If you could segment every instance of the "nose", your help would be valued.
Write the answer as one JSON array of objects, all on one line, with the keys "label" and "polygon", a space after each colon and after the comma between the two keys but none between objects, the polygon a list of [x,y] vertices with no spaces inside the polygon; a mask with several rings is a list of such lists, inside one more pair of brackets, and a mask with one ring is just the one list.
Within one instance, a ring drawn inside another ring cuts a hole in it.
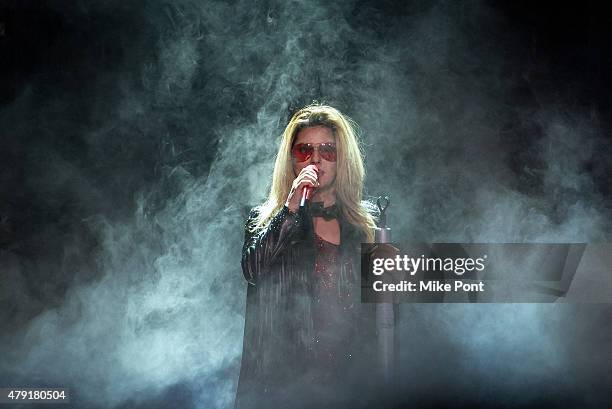
[{"label": "nose", "polygon": [[319,147],[317,146],[315,146],[314,151],[311,157],[311,163],[317,164],[321,162],[321,157],[319,153]]}]

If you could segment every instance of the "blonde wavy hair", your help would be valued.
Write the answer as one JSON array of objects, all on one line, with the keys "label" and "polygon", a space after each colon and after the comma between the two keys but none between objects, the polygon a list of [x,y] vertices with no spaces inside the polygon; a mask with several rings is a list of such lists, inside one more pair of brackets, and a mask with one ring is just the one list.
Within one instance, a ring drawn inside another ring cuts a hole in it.
[{"label": "blonde wavy hair", "polygon": [[284,205],[295,178],[292,162],[291,150],[295,139],[300,130],[311,127],[324,126],[330,129],[335,137],[337,153],[337,166],[335,183],[336,193],[336,203],[343,218],[349,223],[361,231],[368,242],[373,242],[375,222],[372,214],[374,210],[372,205],[362,199],[365,172],[362,154],[356,133],[357,125],[349,118],[330,106],[314,104],[304,107],[295,113],[284,130],[278,152],[276,156],[271,188],[267,200],[261,205],[256,208],[258,216],[251,226],[252,232],[258,232],[266,228],[272,218]]}]

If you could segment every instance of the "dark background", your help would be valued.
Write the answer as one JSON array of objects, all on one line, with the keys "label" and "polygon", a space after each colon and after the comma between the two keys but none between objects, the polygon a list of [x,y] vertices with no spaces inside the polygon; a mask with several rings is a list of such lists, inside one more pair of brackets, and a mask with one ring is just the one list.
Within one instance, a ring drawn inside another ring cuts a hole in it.
[{"label": "dark background", "polygon": [[[313,100],[324,101],[347,113],[360,125],[368,172],[367,195],[391,194],[390,221],[398,238],[423,241],[605,242],[610,240],[611,100],[610,14],[598,2],[388,1],[311,2],[191,1],[1,1],[0,9],[0,386],[70,386],[80,407],[196,407],[230,407],[233,398],[240,360],[245,290],[238,263],[245,207],[259,203],[266,192],[278,138],[291,111]],[[403,325],[407,349],[401,364],[410,380],[405,389],[421,404],[444,405],[455,398],[472,404],[514,407],[524,405],[600,407],[609,401],[612,328],[612,310],[607,305],[470,305],[466,306],[408,306]]]}]

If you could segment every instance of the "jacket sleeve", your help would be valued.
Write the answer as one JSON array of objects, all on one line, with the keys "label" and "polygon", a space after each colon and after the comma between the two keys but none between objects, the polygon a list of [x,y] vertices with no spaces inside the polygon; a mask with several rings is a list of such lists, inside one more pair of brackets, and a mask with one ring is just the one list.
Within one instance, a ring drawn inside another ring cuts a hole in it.
[{"label": "jacket sleeve", "polygon": [[245,226],[245,239],[242,252],[242,258],[241,262],[243,273],[247,281],[252,285],[256,285],[260,276],[268,272],[277,259],[298,236],[298,232],[301,231],[301,216],[290,212],[285,205],[272,219],[265,230],[255,233],[249,230],[257,215],[256,209],[251,210],[250,214]]}]

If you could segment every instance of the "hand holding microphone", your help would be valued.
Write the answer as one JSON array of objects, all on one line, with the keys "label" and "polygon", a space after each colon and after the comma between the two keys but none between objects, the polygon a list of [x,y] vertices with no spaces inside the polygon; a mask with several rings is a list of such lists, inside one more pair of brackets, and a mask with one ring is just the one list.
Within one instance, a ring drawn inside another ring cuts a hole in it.
[{"label": "hand holding microphone", "polygon": [[293,213],[297,212],[300,207],[305,205],[311,194],[313,189],[315,189],[319,186],[318,177],[318,169],[316,165],[312,164],[304,167],[293,182],[292,187],[285,204],[289,209]]}]

